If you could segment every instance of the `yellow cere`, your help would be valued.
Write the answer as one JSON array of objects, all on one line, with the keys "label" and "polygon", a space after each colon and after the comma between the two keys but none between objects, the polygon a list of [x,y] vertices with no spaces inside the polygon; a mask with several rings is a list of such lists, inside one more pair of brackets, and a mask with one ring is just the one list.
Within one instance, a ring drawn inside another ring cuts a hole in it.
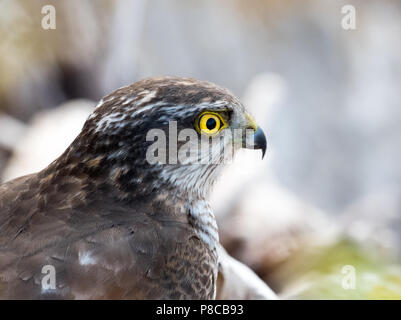
[{"label": "yellow cere", "polygon": [[216,134],[225,127],[226,127],[226,125],[224,121],[218,113],[208,112],[201,114],[198,121],[198,125],[200,133],[203,133],[208,135],[212,135]]},{"label": "yellow cere", "polygon": [[248,123],[248,127],[253,129],[256,132],[258,128],[258,126],[256,122],[249,114],[249,113],[246,112],[245,115]]}]

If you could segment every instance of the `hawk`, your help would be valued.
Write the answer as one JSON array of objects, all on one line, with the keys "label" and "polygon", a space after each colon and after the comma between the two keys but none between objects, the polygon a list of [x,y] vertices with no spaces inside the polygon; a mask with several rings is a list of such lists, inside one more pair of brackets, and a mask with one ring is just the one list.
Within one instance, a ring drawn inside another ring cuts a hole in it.
[{"label": "hawk", "polygon": [[[266,140],[263,133],[238,99],[227,90],[208,82],[176,77],[161,77],[142,80],[117,90],[103,98],[84,124],[81,132],[61,156],[40,172],[15,179],[0,186],[0,298],[7,299],[214,299],[216,294],[219,237],[215,219],[207,199],[212,186],[224,165],[225,151],[229,146],[233,152],[242,147],[266,150]],[[149,139],[149,133],[153,130],[166,135],[166,145],[155,150],[156,139]],[[185,151],[181,161],[174,161],[174,153],[181,148]],[[179,139],[172,139],[171,123],[177,130]],[[201,139],[206,139],[208,148],[198,148]],[[194,135],[197,139],[182,138],[181,132]],[[247,132],[238,138],[237,130]],[[156,161],[149,161],[149,154],[156,157]],[[166,161],[160,160],[162,155],[166,155]],[[224,135],[233,139],[220,139]]]}]

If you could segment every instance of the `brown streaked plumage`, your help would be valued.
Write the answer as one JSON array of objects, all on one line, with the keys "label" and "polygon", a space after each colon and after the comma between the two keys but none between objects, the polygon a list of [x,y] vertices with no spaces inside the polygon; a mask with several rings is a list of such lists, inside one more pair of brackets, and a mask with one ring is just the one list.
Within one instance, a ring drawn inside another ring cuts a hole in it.
[{"label": "brown streaked plumage", "polygon": [[[176,120],[178,129],[193,128],[196,117],[203,111],[222,110],[229,123],[227,130],[249,127],[249,118],[240,102],[228,91],[212,84],[191,79],[165,77],[142,80],[130,86],[122,88],[103,98],[84,126],[81,133],[62,155],[41,172],[13,180],[0,186],[0,298],[39,299],[43,298],[66,299],[211,299],[215,297],[218,260],[218,234],[214,217],[207,200],[207,195],[221,168],[222,163],[198,164],[149,164],[146,158],[146,150],[150,144],[145,137],[150,128],[160,128],[168,134],[168,123]],[[56,289],[42,289],[42,267],[50,264],[56,269]],[[264,147],[260,132],[257,139],[261,144],[253,147]]]}]

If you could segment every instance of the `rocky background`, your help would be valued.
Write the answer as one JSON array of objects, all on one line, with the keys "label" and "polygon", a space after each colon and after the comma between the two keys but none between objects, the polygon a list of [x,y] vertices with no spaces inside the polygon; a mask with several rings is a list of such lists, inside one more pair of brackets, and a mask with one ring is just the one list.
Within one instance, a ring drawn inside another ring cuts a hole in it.
[{"label": "rocky background", "polygon": [[[0,4],[0,174],[2,181],[41,169],[60,154],[78,132],[97,100],[117,88],[148,76],[163,75],[187,76],[212,81],[229,88],[241,98],[267,133],[269,143],[267,157],[262,163],[257,155],[244,152],[226,172],[213,193],[212,200],[219,223],[222,242],[229,253],[249,266],[279,294],[287,298],[401,298],[401,268],[399,263],[401,234],[401,1],[359,0],[342,1],[322,0],[202,0],[105,0],[33,1],[3,0]],[[42,6],[52,4],[56,9],[56,30],[45,30],[41,28]],[[356,9],[356,30],[343,30],[341,7],[351,3]],[[347,285],[351,269],[355,275],[355,286]]]}]

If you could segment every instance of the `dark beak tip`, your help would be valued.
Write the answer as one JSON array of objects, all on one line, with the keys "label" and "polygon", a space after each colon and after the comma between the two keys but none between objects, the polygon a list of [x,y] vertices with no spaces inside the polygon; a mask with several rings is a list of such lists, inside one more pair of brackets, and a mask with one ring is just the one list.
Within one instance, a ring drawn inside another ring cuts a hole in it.
[{"label": "dark beak tip", "polygon": [[255,149],[261,149],[262,151],[262,160],[264,157],[266,152],[266,148],[267,144],[265,135],[262,129],[259,127],[255,133],[254,140],[255,145]]}]

